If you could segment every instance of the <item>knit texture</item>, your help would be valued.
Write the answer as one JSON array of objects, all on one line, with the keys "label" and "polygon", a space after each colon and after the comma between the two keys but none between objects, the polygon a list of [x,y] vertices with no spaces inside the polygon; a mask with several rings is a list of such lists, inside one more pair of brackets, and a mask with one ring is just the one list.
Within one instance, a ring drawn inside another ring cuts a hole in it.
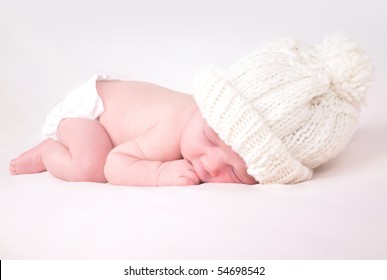
[{"label": "knit texture", "polygon": [[223,141],[242,157],[247,165],[248,171],[260,184],[281,183],[297,183],[311,178],[314,168],[334,157],[343,150],[353,134],[360,111],[373,77],[374,68],[368,56],[346,34],[336,33],[326,38],[321,44],[315,45],[306,44],[296,39],[284,39],[269,43],[257,49],[223,72],[210,65],[202,69],[197,73],[193,82],[193,95],[205,119]]}]

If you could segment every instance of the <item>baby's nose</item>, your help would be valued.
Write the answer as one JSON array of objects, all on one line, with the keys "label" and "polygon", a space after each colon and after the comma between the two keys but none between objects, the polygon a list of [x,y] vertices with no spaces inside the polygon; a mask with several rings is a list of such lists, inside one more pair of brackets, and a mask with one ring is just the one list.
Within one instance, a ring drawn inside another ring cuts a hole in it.
[{"label": "baby's nose", "polygon": [[212,177],[217,177],[220,173],[222,169],[224,164],[219,156],[218,156],[214,154],[212,155],[203,155],[200,160],[203,167],[209,174]]}]

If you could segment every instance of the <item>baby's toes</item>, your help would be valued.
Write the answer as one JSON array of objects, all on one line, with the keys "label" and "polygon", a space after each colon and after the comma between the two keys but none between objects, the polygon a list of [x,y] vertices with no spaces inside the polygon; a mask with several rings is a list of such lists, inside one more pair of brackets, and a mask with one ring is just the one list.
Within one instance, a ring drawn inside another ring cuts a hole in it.
[{"label": "baby's toes", "polygon": [[12,175],[18,175],[19,173],[17,171],[16,167],[17,163],[17,159],[14,159],[10,161],[9,168],[9,173]]}]

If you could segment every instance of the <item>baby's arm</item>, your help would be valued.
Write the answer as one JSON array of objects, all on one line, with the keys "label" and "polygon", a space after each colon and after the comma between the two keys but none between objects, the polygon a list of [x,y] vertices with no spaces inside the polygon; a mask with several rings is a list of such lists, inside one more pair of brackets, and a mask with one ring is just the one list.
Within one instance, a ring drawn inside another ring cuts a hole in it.
[{"label": "baby's arm", "polygon": [[167,161],[162,161],[156,160],[165,150],[163,143],[157,139],[154,131],[130,141],[120,144],[111,151],[107,159],[105,166],[105,175],[109,183],[116,185],[155,186],[180,185],[192,185],[199,184],[200,180],[189,162],[183,159]]}]

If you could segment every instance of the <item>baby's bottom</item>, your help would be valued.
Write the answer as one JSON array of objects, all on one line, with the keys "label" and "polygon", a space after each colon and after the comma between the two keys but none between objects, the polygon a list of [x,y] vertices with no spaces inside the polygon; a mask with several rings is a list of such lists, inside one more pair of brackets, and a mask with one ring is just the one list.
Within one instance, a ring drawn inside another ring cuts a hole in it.
[{"label": "baby's bottom", "polygon": [[15,174],[34,173],[46,170],[56,177],[64,180],[71,181],[106,182],[104,171],[104,167],[107,156],[113,147],[109,136],[106,131],[98,121],[80,118],[69,118],[62,120],[57,130],[58,140],[47,139],[37,146],[21,155],[17,158],[11,161],[10,168],[10,173]]}]

